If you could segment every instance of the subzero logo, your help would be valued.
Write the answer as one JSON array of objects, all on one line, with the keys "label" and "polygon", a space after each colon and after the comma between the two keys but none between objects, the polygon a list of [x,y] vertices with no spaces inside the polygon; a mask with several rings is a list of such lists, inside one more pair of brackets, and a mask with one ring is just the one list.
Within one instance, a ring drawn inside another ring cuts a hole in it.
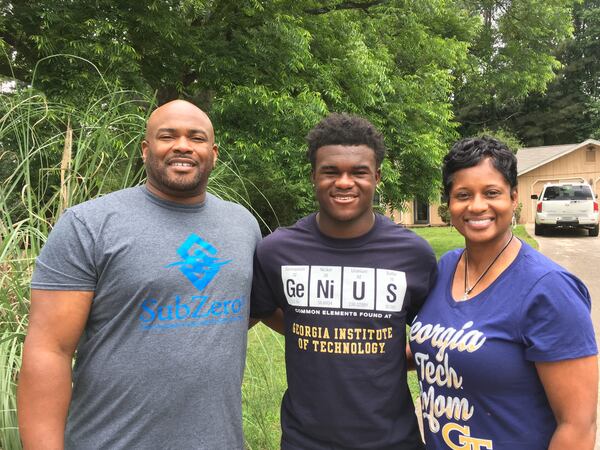
[{"label": "subzero logo", "polygon": [[[160,301],[156,298],[150,297],[145,299],[142,303],[139,318],[143,329],[161,329],[221,324],[245,319],[244,308],[246,302],[244,298],[224,299],[213,300],[207,295],[200,295],[184,296],[173,293],[172,301]],[[178,267],[181,272],[193,285],[199,291],[203,291],[215,277],[223,266],[231,262],[231,260],[224,260],[217,257],[217,249],[197,235],[191,234],[181,246],[177,249],[177,253],[183,260],[169,264],[164,268]]]},{"label": "subzero logo", "polygon": [[170,267],[179,266],[180,270],[197,289],[201,291],[208,285],[219,271],[222,266],[227,264],[232,260],[221,261],[216,257],[217,249],[209,243],[203,240],[198,236],[192,233],[178,249],[177,252],[183,260],[165,266]]}]

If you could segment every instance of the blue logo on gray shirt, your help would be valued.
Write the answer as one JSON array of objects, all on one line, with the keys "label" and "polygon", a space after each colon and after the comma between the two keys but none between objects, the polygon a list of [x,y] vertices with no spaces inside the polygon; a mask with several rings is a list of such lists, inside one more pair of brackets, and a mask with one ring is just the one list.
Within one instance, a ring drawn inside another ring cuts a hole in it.
[{"label": "blue logo on gray shirt", "polygon": [[191,234],[182,245],[178,248],[177,252],[183,260],[165,266],[170,267],[179,266],[180,270],[197,289],[201,291],[209,284],[219,271],[222,266],[229,263],[232,260],[221,261],[216,257],[217,249],[197,235]]},{"label": "blue logo on gray shirt", "polygon": [[[139,318],[143,329],[167,329],[183,327],[192,327],[222,324],[246,319],[242,310],[245,304],[245,299],[241,298],[212,300],[208,295],[185,296],[174,295],[174,301],[149,297],[142,302]],[[202,291],[214,278],[223,266],[231,262],[233,260],[220,260],[217,256],[217,249],[196,234],[191,234],[177,250],[177,253],[183,260],[166,265],[165,268],[177,267],[196,289]]]}]

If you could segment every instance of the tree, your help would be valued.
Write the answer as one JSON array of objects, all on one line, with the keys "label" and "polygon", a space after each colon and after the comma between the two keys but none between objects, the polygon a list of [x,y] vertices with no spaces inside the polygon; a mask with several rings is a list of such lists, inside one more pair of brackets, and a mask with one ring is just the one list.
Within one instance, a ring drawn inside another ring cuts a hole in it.
[{"label": "tree", "polygon": [[517,153],[518,150],[524,146],[517,136],[510,131],[502,128],[495,129],[497,130],[484,129],[477,133],[477,135],[486,135],[494,138],[504,143],[513,153]]},{"label": "tree", "polygon": [[530,146],[560,144],[580,142],[596,135],[600,132],[600,70],[597,63],[600,57],[600,48],[597,43],[600,38],[600,0],[585,0],[574,4],[573,16],[574,36],[557,49],[557,57],[563,66],[554,82],[549,85],[546,93],[533,95],[515,108],[510,121],[512,128],[517,131],[524,141]]},{"label": "tree", "polygon": [[[3,45],[9,56],[0,73],[32,84],[51,98],[58,97],[76,104],[104,89],[94,68],[84,58],[94,63],[108,85],[135,89],[162,102],[178,97],[189,98],[208,112],[213,119],[222,152],[263,195],[252,195],[254,209],[267,219],[270,227],[277,225],[272,208],[284,225],[314,208],[304,152],[304,136],[317,121],[331,111],[344,111],[368,117],[385,135],[390,156],[384,165],[380,199],[395,208],[418,192],[421,199],[438,197],[440,162],[450,143],[457,137],[452,102],[465,106],[470,88],[482,99],[496,98],[484,87],[492,80],[494,95],[508,96],[507,92],[526,81],[523,92],[541,87],[553,69],[554,60],[546,54],[551,42],[564,34],[560,1],[515,0],[486,6],[474,1],[423,0],[415,3],[398,0],[181,0],[115,1],[36,0],[20,2],[4,1],[0,7],[0,28]],[[535,40],[527,32],[514,29],[517,20],[528,19],[528,7],[540,7],[542,12],[532,28],[542,42],[530,45]],[[506,9],[498,19],[482,27],[481,11],[498,11]],[[506,81],[510,69],[518,73],[513,80]],[[233,177],[231,187],[241,187]],[[54,54],[76,55],[50,58]],[[487,43],[495,51],[484,50]]]},{"label": "tree", "polygon": [[555,55],[555,50],[572,32],[571,16],[572,0],[482,0],[474,2],[465,2],[472,12],[481,16],[484,23],[470,49],[470,62],[466,71],[458,74],[458,80],[462,82],[457,91],[455,102],[457,117],[463,126],[462,134],[472,134],[474,130],[484,127],[497,128],[500,121],[507,117],[503,113],[506,107],[521,101],[533,93],[544,92],[548,83],[552,81],[560,64]]},{"label": "tree", "polygon": [[494,110],[495,114],[490,114],[487,106],[479,110],[479,116],[474,114],[471,118],[471,123],[464,127],[466,131],[476,128],[476,123],[486,123],[489,128],[503,128],[517,135],[526,146],[534,146],[573,143],[582,141],[597,134],[600,129],[599,86],[600,74],[596,62],[600,56],[600,48],[597,44],[600,34],[600,2],[596,0],[576,0],[573,5],[573,36],[562,42],[555,50],[554,55],[561,65],[556,77],[543,92],[534,92],[521,99],[514,99],[498,105]]},{"label": "tree", "polygon": [[[227,94],[215,99],[216,118],[236,140],[228,143],[240,155],[235,161],[243,161],[259,179],[253,178],[254,183],[264,185],[261,174],[265,171],[276,180],[271,186],[271,200],[281,192],[297,191],[296,202],[286,202],[295,217],[314,208],[309,187],[303,137],[327,111],[346,111],[367,117],[385,133],[390,156],[384,166],[381,198],[383,202],[397,206],[418,191],[425,197],[437,194],[439,164],[448,144],[455,136],[450,101],[452,82],[451,67],[464,59],[466,43],[447,37],[448,29],[456,29],[456,11],[449,10],[444,2],[433,1],[404,4],[392,2],[363,9],[299,9],[294,16],[277,11],[255,32],[259,43],[252,44],[261,50],[246,63],[266,67],[269,72],[251,73],[253,85],[241,82],[246,73],[233,77],[235,84],[227,88]],[[276,46],[271,45],[276,39],[272,34],[279,28],[287,32],[280,34]]]}]

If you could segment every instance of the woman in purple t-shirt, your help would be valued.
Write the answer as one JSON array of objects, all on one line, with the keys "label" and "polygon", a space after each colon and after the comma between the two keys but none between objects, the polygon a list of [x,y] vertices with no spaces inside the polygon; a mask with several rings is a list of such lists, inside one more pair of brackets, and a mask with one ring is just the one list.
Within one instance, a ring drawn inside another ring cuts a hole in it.
[{"label": "woman in purple t-shirt", "polygon": [[501,450],[594,449],[598,378],[595,337],[589,313],[590,299],[588,291],[580,280],[512,235],[511,225],[517,202],[517,181],[516,158],[505,145],[492,138],[482,137],[461,140],[455,144],[444,160],[443,182],[453,226],[465,237],[465,249],[451,251],[440,259],[437,282],[411,327],[410,343],[421,387],[421,405],[427,449]]}]

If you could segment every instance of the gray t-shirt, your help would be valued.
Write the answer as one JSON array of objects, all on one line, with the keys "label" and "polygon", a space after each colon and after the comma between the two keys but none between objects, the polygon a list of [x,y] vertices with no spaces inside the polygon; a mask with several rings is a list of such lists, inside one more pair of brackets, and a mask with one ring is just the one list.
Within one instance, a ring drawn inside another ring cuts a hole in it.
[{"label": "gray t-shirt", "polygon": [[142,186],[119,191],[68,209],[56,224],[38,258],[31,285],[35,289],[95,291],[91,311],[77,351],[73,377],[73,393],[66,429],[66,448],[85,449],[242,449],[241,386],[245,355],[253,253],[260,236],[258,224],[248,211],[236,204],[220,200],[209,194],[202,205],[185,206],[159,199]]}]

